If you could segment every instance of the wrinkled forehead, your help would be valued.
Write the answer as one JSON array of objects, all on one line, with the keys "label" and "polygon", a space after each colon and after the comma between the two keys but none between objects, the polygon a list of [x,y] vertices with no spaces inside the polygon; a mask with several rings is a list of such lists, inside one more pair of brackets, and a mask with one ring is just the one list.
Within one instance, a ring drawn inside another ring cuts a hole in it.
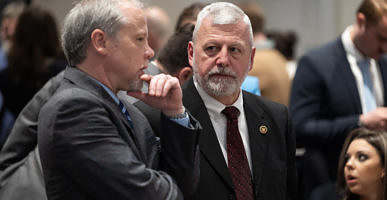
[{"label": "wrinkled forehead", "polygon": [[239,38],[244,42],[249,43],[249,32],[248,25],[241,20],[236,21],[232,23],[217,23],[210,17],[206,17],[208,18],[203,19],[202,23],[197,33],[197,40],[209,38],[207,37],[213,35],[223,36],[221,35],[228,36],[233,36]]},{"label": "wrinkled forehead", "polygon": [[123,17],[122,22],[128,25],[142,26],[145,24],[146,26],[146,17],[143,8],[136,5],[127,1],[123,2],[119,5],[120,12],[121,11]]}]

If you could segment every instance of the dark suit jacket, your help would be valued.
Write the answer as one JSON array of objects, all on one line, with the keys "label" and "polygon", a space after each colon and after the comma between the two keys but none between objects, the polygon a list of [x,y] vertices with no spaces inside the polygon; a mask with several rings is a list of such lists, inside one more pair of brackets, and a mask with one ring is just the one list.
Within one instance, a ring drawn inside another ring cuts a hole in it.
[{"label": "dark suit jacket", "polygon": [[37,145],[37,126],[38,116],[41,108],[55,92],[63,78],[63,72],[49,80],[40,91],[32,98],[19,115],[5,144],[0,152],[0,199],[15,200],[42,200],[47,199],[39,155]]},{"label": "dark suit jacket", "polygon": [[[313,50],[305,55],[299,60],[296,74],[293,82],[290,105],[290,111],[293,121],[294,128],[297,136],[297,142],[304,145],[309,149],[320,150],[329,165],[330,175],[333,180],[337,172],[337,161],[345,138],[350,131],[358,127],[357,125],[359,116],[362,112],[361,104],[356,83],[355,78],[351,70],[341,38],[339,38],[320,48]],[[384,89],[384,101],[386,106],[387,101],[386,97],[387,91],[387,59],[382,59],[379,63],[383,81]]]},{"label": "dark suit jacket", "polygon": [[133,105],[125,104],[135,127],[131,128],[126,118],[109,94],[98,84],[86,74],[76,68],[71,67],[66,70],[63,81],[54,95],[44,106],[40,112],[38,126],[38,141],[48,199],[173,199],[183,199],[183,195],[191,195],[196,188],[198,172],[198,138],[199,124],[191,117],[192,128],[186,128],[162,116],[163,128],[161,135],[162,140],[155,136],[146,119]]},{"label": "dark suit jacket", "polygon": [[[251,154],[253,169],[253,179],[255,199],[276,200],[295,199],[296,195],[295,145],[295,139],[291,132],[287,110],[285,106],[266,100],[247,92],[243,92],[244,106],[249,133]],[[201,155],[200,160],[200,179],[198,189],[195,194],[195,199],[201,200],[204,199],[216,200],[235,199],[232,180],[213,127],[206,108],[191,79],[183,90],[183,104],[200,123],[203,129],[199,142]],[[158,131],[161,124],[159,119],[160,113],[140,102],[135,104],[146,115],[153,127]],[[268,126],[269,130],[267,134],[261,134],[258,128],[262,125]]]}]

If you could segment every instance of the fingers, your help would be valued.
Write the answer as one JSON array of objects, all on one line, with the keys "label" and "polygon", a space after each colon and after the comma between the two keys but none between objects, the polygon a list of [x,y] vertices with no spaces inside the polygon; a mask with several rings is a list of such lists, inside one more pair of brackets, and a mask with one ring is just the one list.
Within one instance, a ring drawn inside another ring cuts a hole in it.
[{"label": "fingers", "polygon": [[386,130],[387,126],[387,108],[385,107],[379,107],[374,110],[368,113],[361,116],[360,117],[361,122],[365,124],[367,128],[379,130]]},{"label": "fingers", "polygon": [[171,79],[167,79],[169,80],[165,83],[164,88],[162,95],[162,97],[168,96],[167,95],[170,91],[171,90],[175,88],[177,88],[177,85],[178,87],[180,83],[179,82],[177,78],[169,78]]},{"label": "fingers", "polygon": [[171,89],[171,88],[178,87],[179,85],[178,79],[169,75],[161,74],[151,77],[148,92],[148,94],[152,96],[161,97],[165,97]]}]

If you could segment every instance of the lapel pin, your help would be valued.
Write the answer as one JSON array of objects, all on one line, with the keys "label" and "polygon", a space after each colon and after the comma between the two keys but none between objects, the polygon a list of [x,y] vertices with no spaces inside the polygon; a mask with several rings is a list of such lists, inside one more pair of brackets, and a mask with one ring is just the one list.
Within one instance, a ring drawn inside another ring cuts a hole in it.
[{"label": "lapel pin", "polygon": [[267,134],[268,130],[268,127],[264,125],[261,125],[259,128],[260,133],[263,134]]}]

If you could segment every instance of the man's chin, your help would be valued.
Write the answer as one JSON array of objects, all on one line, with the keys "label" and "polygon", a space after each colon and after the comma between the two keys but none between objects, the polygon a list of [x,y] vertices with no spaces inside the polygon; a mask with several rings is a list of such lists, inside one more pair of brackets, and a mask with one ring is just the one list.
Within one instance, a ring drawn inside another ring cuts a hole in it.
[{"label": "man's chin", "polygon": [[128,87],[127,92],[140,92],[144,90],[142,90],[143,86],[144,85],[142,80],[141,80],[134,82],[130,83]]},{"label": "man's chin", "polygon": [[213,96],[219,97],[222,96],[228,96],[232,95],[235,91],[235,87],[233,85],[223,84],[225,83],[220,83],[208,82],[205,87],[208,93],[210,93],[212,97]]}]

